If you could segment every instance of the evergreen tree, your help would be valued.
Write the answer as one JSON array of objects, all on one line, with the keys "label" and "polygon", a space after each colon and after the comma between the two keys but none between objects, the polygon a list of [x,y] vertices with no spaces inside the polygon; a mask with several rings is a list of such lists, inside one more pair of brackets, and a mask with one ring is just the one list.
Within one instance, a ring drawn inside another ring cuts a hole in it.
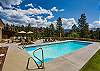
[{"label": "evergreen tree", "polygon": [[59,35],[59,37],[61,37],[62,27],[62,21],[60,17],[57,19],[57,26],[56,24],[57,31]]},{"label": "evergreen tree", "polygon": [[10,31],[11,31],[15,32],[15,25],[14,24],[10,26]]},{"label": "evergreen tree", "polygon": [[18,34],[19,30],[19,26],[15,25],[15,30]]},{"label": "evergreen tree", "polygon": [[46,27],[44,31],[44,36],[46,37],[50,37],[50,32],[48,27]]},{"label": "evergreen tree", "polygon": [[72,32],[78,32],[78,27],[74,24],[72,27]]},{"label": "evergreen tree", "polygon": [[10,29],[9,30],[10,26],[7,22],[7,24],[5,24],[4,29],[5,31],[9,31]]},{"label": "evergreen tree", "polygon": [[26,25],[26,32],[33,31],[33,30],[30,23],[29,23],[27,27]]},{"label": "evergreen tree", "polygon": [[98,27],[95,32],[96,32],[96,36],[95,34],[96,38],[96,39],[100,40],[100,29]]},{"label": "evergreen tree", "polygon": [[86,20],[88,19],[86,18],[85,14],[81,14],[80,20],[79,18],[78,21],[78,26],[79,30],[80,34],[79,32],[80,37],[85,38],[89,37],[88,36],[89,30],[89,26]]},{"label": "evergreen tree", "polygon": [[88,36],[92,39],[96,38],[95,37],[94,31],[92,30],[90,30],[90,35]]},{"label": "evergreen tree", "polygon": [[21,27],[21,31],[25,31],[25,28],[23,24]]},{"label": "evergreen tree", "polygon": [[55,29],[53,24],[51,23],[49,27],[50,29],[50,36],[53,37],[54,35],[54,33]]}]

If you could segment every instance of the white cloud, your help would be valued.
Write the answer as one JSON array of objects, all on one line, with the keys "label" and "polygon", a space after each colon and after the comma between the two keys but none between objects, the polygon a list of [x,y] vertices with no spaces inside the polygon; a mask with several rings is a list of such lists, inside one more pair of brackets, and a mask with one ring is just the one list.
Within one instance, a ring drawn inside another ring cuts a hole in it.
[{"label": "white cloud", "polygon": [[[31,16],[42,14],[47,14],[48,15],[47,18],[50,19],[54,17],[52,12],[49,10],[44,9],[41,7],[40,9],[36,8],[33,9],[31,8],[27,10],[23,10],[19,9],[16,10],[6,9],[3,10],[1,6],[0,8],[0,12],[4,14],[6,14],[10,17],[14,16],[18,15],[16,16],[21,16],[29,14],[34,14]],[[1,13],[1,15],[2,15],[2,14]]]},{"label": "white cloud", "polygon": [[52,14],[51,16],[47,16],[47,19],[50,19],[54,17]]},{"label": "white cloud", "polygon": [[43,20],[41,16],[38,16],[37,19],[33,18],[31,18],[31,22],[30,22],[32,26],[37,27],[46,27],[48,23],[47,19],[46,18],[44,19]]},{"label": "white cloud", "polygon": [[0,0],[0,1],[4,8],[5,7],[11,8],[11,5],[18,5],[23,1],[19,0]]},{"label": "white cloud", "polygon": [[95,21],[92,23],[96,24],[100,24],[100,21]]},{"label": "white cloud", "polygon": [[[3,9],[0,5],[0,18],[2,18],[6,24],[7,23],[12,24],[12,23],[16,25],[26,25],[30,23],[32,26],[37,27],[45,27],[50,25],[48,24],[54,23],[54,24],[56,27],[55,22],[48,22],[47,18],[48,19],[50,19],[54,17],[53,15],[53,11],[58,11],[58,9],[56,7],[52,8],[52,11],[50,10],[45,9],[39,6],[39,8],[32,8],[34,9],[30,8],[27,10],[23,10],[19,9],[15,10],[9,9]],[[16,4],[20,4],[20,1],[22,0],[18,0],[18,3],[17,0],[12,1],[12,0],[6,2],[10,4],[6,5],[5,4],[7,3],[4,3],[2,4],[6,6],[4,7],[11,7],[11,5],[14,1],[15,3]],[[37,15],[41,15],[41,14],[45,14],[49,15],[45,17],[39,16],[37,16],[37,19],[33,18],[33,16]],[[29,5],[25,5],[28,6],[33,7],[33,5],[31,4],[27,4]],[[27,16],[28,14],[32,14],[32,16]],[[5,2],[6,0],[3,1]],[[59,11],[61,11],[60,9]],[[1,3],[1,0],[0,1]],[[10,2],[11,1],[13,2]]]},{"label": "white cloud", "polygon": [[56,11],[57,13],[58,9],[55,7],[54,7],[50,10],[52,11]]},{"label": "white cloud", "polygon": [[8,23],[10,25],[14,24],[6,20],[2,19],[2,20],[6,25]]},{"label": "white cloud", "polygon": [[30,6],[28,7],[34,7],[32,3],[24,6],[26,7]]},{"label": "white cloud", "polygon": [[[55,27],[56,25],[56,21],[52,22],[48,22],[48,19],[50,19],[54,17],[53,13],[56,12],[64,11],[64,9],[60,9],[60,10],[56,8],[58,7],[53,7],[53,8],[49,10],[47,9],[45,9],[39,6],[39,8],[34,8],[33,4],[32,3],[25,5],[27,7],[28,5],[29,9],[27,10],[23,10],[16,8],[16,11],[11,9],[15,9],[14,7],[11,6],[14,5],[20,5],[22,2],[22,0],[0,0],[1,5],[2,3],[2,8],[0,5],[0,18],[2,18],[5,23],[12,24],[12,23],[16,25],[26,25],[30,23],[32,26],[37,27],[44,27],[48,26],[52,23],[53,23]],[[36,18],[32,18],[36,15],[41,15],[42,14],[47,14],[47,16],[45,17],[41,16],[37,16],[37,20]],[[32,14],[32,16],[27,16],[31,14]],[[6,7],[5,9],[3,8]]]},{"label": "white cloud", "polygon": [[60,9],[59,11],[64,11],[64,9]]},{"label": "white cloud", "polygon": [[93,24],[89,24],[89,28],[94,28]]},{"label": "white cloud", "polygon": [[89,24],[89,28],[100,28],[100,21],[95,21],[91,24]]},{"label": "white cloud", "polygon": [[77,26],[77,24],[74,18],[68,18],[70,19],[62,18],[63,26],[65,29],[71,29],[74,24],[76,24]]},{"label": "white cloud", "polygon": [[31,19],[27,16],[23,14],[20,14],[18,11],[14,10],[10,10],[12,9],[8,10],[1,10],[0,12],[0,16],[1,18],[10,22],[18,23],[21,24],[28,23],[30,20]]},{"label": "white cloud", "polygon": [[60,10],[56,8],[58,7],[54,7],[50,10],[53,11],[57,12],[60,11],[64,11],[64,9],[60,9]]},{"label": "white cloud", "polygon": [[29,10],[24,10],[18,9],[17,11],[21,14],[36,14],[34,15],[43,14],[48,14],[49,16],[53,16],[53,13],[49,10],[44,9],[41,7],[40,9],[36,8],[32,9],[32,8],[27,9]]},{"label": "white cloud", "polygon": [[92,25],[91,23],[92,26],[90,27],[95,28],[100,28],[100,21],[94,21]]},{"label": "white cloud", "polygon": [[[3,19],[7,21],[4,21],[10,23],[10,22],[15,24],[16,25],[27,25],[29,22],[32,26],[37,27],[44,27],[48,26],[52,23],[53,23],[55,28],[56,28],[56,22],[58,21],[49,22],[47,21],[48,17],[49,19],[53,17],[53,16],[52,12],[48,13],[49,11],[45,9],[40,8],[42,9],[35,9],[37,8],[30,10],[26,11],[28,10],[24,11],[26,10],[19,10],[21,9],[15,10],[10,10],[12,9],[8,10],[0,10],[0,16],[3,16]],[[71,28],[72,25],[77,23],[75,22],[74,18],[66,19],[67,18],[62,18],[63,23],[63,27],[65,28],[69,28],[67,29]],[[29,14],[33,13],[31,14],[46,14],[44,13],[49,14],[50,14],[49,18],[47,15],[47,17],[43,19],[42,16],[37,16],[37,19],[33,18],[29,18],[31,17],[26,15],[28,13]],[[37,10],[36,11],[36,12],[33,11]]]},{"label": "white cloud", "polygon": [[[18,25],[27,25],[29,22],[32,26],[37,27],[44,27],[48,26],[52,23],[53,23],[55,28],[56,28],[56,22],[58,21],[48,22],[47,18],[48,19],[50,19],[54,17],[52,12],[49,10],[43,9],[41,6],[38,10],[37,8],[31,9],[31,8],[27,10],[23,10],[19,9],[15,10],[8,9],[10,10],[0,8],[1,9],[0,12],[0,17],[1,17],[5,20],[7,21],[4,21],[10,23],[10,22],[15,24]],[[69,29],[71,28],[73,24],[76,24],[76,20],[75,22],[74,18],[66,19],[67,18],[62,18],[63,23],[63,27]],[[48,14],[48,16],[43,19],[43,17],[41,16],[37,16],[37,19],[33,18],[29,16],[26,15],[28,14],[33,14],[33,17],[36,13],[36,15],[39,14]]]},{"label": "white cloud", "polygon": [[3,9],[0,5],[0,10],[4,10]]},{"label": "white cloud", "polygon": [[42,19],[42,16],[37,16],[37,19],[33,18],[31,18],[23,13],[19,13],[19,11],[13,10],[9,9],[11,10],[1,10],[0,13],[1,11],[0,16],[0,17],[3,16],[2,19],[4,19],[4,22],[7,23],[11,24],[12,23],[16,25],[26,25],[30,23],[32,26],[37,27],[46,27],[48,23],[47,19],[46,18]]}]

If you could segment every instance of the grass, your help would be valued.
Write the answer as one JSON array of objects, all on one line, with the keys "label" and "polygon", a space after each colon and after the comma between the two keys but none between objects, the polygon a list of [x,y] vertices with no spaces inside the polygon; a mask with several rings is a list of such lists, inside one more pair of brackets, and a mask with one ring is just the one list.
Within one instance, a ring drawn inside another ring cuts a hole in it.
[{"label": "grass", "polygon": [[85,66],[83,66],[83,68],[79,71],[100,71],[100,50],[87,62]]}]

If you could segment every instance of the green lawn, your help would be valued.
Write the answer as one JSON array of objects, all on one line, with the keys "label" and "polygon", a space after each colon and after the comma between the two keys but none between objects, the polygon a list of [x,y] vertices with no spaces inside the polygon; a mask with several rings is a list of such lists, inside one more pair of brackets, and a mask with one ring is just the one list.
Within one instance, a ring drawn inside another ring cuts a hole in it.
[{"label": "green lawn", "polygon": [[87,63],[80,71],[100,71],[100,49]]}]

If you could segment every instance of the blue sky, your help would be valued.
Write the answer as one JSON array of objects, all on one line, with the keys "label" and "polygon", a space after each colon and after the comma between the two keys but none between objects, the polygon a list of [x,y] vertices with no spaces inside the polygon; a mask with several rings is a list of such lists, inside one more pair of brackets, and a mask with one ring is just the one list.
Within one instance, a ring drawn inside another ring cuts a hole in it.
[{"label": "blue sky", "polygon": [[31,23],[32,26],[36,26],[37,25],[41,27],[42,26],[48,26],[51,22],[55,23],[58,17],[64,18],[63,19],[64,26],[68,26],[65,28],[68,28],[72,26],[74,22],[74,24],[76,24],[78,19],[82,13],[86,13],[88,23],[89,23],[91,27],[93,27],[95,23],[95,27],[100,26],[99,15],[100,7],[99,9],[100,5],[99,7],[100,3],[100,0],[7,0],[9,1],[5,0],[0,0],[0,18],[1,18],[6,22],[11,23],[15,24],[14,23],[18,25],[18,24],[22,24],[27,25],[29,23]]},{"label": "blue sky", "polygon": [[81,13],[86,13],[89,23],[91,23],[95,20],[98,20],[99,8],[98,9],[99,1],[97,0],[24,0],[24,2],[20,5],[21,9],[28,9],[23,6],[26,4],[33,3],[31,4],[35,5],[35,7],[41,6],[42,7],[46,9],[51,9],[52,7],[56,7],[60,9],[62,9],[60,8],[64,9],[64,12],[62,12],[55,14],[55,18],[53,19],[57,19],[60,15],[60,17],[71,18],[72,17],[76,18],[76,20],[79,18]]}]

